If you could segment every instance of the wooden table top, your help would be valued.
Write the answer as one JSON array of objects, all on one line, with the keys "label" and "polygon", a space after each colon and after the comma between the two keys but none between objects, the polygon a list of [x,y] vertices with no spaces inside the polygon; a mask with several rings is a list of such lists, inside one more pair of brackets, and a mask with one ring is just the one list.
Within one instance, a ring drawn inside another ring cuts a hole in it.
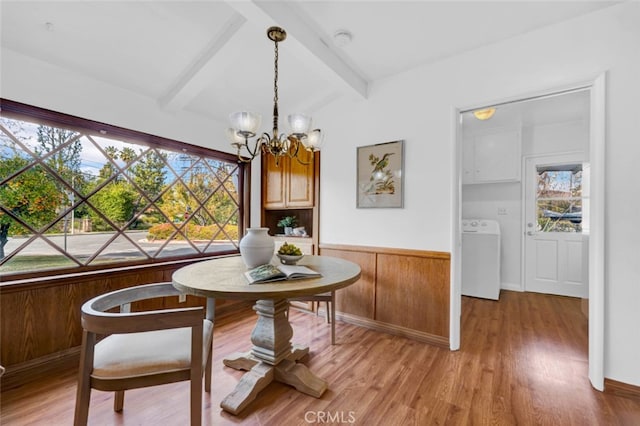
[{"label": "wooden table top", "polygon": [[[172,277],[173,285],[179,290],[189,294],[207,297],[233,299],[283,299],[316,294],[332,291],[345,287],[355,282],[360,278],[361,270],[359,265],[342,259],[326,256],[319,256],[305,255],[298,263],[322,274],[322,277],[290,280],[263,283],[249,284],[243,274],[247,269],[240,256],[223,257],[195,263],[184,267],[174,272]],[[277,264],[278,260],[274,258],[273,264]]]}]

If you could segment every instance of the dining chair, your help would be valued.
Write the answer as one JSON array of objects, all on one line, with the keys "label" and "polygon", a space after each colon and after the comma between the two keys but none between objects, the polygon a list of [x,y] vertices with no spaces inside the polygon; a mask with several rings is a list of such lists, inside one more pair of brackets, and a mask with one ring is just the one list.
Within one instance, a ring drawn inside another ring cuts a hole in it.
[{"label": "dining chair", "polygon": [[[81,318],[83,333],[74,422],[76,426],[87,425],[91,390],[115,391],[114,411],[119,412],[123,410],[125,390],[181,381],[190,380],[190,411],[191,425],[201,425],[202,391],[202,376],[204,370],[206,392],[211,392],[213,317],[214,299],[208,299],[206,315],[203,307],[192,307],[131,312],[131,302],[163,297],[181,295],[169,281],[126,288],[98,296],[84,303],[81,309]],[[97,342],[97,335],[107,335],[103,339]],[[119,312],[114,312],[116,307],[120,307]]]},{"label": "dining chair", "polygon": [[335,346],[335,291],[307,296],[302,296],[288,299],[289,301],[308,302],[313,302],[312,309],[317,315],[319,310],[320,302],[325,302],[325,310],[327,322],[331,324],[331,344]]}]

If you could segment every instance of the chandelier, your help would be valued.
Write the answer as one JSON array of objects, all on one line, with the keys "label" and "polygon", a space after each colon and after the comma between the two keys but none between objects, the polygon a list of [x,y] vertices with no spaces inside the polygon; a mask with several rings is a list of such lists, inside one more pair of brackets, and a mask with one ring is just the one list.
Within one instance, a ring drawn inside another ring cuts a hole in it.
[{"label": "chandelier", "polygon": [[267,37],[274,42],[274,83],[273,126],[271,134],[265,132],[254,140],[261,123],[261,118],[260,114],[249,112],[236,112],[230,115],[231,128],[227,129],[227,134],[232,146],[236,148],[239,162],[250,162],[261,153],[269,154],[275,157],[275,165],[279,166],[280,159],[284,157],[295,158],[302,164],[310,164],[301,160],[298,154],[305,150],[313,153],[318,150],[324,136],[319,128],[311,130],[312,120],[309,116],[297,113],[288,116],[288,123],[291,130],[290,134],[279,134],[278,127],[278,43],[286,40],[286,33],[284,29],[274,26],[267,30]]}]

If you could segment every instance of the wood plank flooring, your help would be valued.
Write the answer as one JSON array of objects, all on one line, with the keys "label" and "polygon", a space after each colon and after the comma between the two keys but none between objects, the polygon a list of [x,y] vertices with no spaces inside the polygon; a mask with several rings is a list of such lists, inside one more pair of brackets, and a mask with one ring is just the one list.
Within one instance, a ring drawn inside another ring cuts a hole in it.
[{"label": "wood plank flooring", "polygon": [[[408,339],[373,331],[338,321],[336,325],[337,346],[330,346],[330,329],[323,317],[291,310],[295,343],[309,344],[311,352],[305,363],[318,375],[328,380],[330,389],[319,399],[304,395],[285,385],[272,382],[240,416],[233,416],[220,410],[219,403],[234,387],[243,373],[222,366],[222,357],[233,352],[247,350],[255,318],[253,311],[245,311],[218,322],[214,335],[214,367],[212,392],[204,397],[203,425],[297,425],[320,424],[399,425],[640,425],[640,401],[602,393],[592,389],[587,377],[587,321],[581,313],[579,299],[504,291],[499,302],[463,297],[462,342],[460,351],[453,352]],[[188,382],[126,392],[124,410],[121,414],[112,412],[113,394],[93,390],[89,416],[89,425],[183,425],[189,422],[189,401]],[[5,425],[72,425],[77,371],[71,369],[2,393],[0,424]]]}]

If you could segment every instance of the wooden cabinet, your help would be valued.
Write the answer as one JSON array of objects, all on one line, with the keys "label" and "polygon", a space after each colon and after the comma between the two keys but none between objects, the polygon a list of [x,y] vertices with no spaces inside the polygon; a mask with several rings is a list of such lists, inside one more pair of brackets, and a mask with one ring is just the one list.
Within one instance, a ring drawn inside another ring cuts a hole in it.
[{"label": "wooden cabinet", "polygon": [[302,161],[310,164],[301,164],[297,159],[281,158],[279,166],[276,166],[274,156],[266,155],[262,156],[263,175],[262,188],[264,209],[280,209],[310,207],[314,207],[315,179],[315,165],[313,154],[307,151],[299,153]]},{"label": "wooden cabinet", "polygon": [[278,236],[285,231],[276,224],[285,216],[295,216],[297,220],[297,226],[305,228],[308,238],[295,237],[287,238],[293,242],[297,241],[306,254],[317,254],[319,231],[319,187],[320,153],[300,152],[302,161],[308,164],[301,164],[297,159],[281,158],[279,166],[275,166],[275,158],[270,155],[262,155],[262,171],[261,226],[268,227],[271,235]]}]

